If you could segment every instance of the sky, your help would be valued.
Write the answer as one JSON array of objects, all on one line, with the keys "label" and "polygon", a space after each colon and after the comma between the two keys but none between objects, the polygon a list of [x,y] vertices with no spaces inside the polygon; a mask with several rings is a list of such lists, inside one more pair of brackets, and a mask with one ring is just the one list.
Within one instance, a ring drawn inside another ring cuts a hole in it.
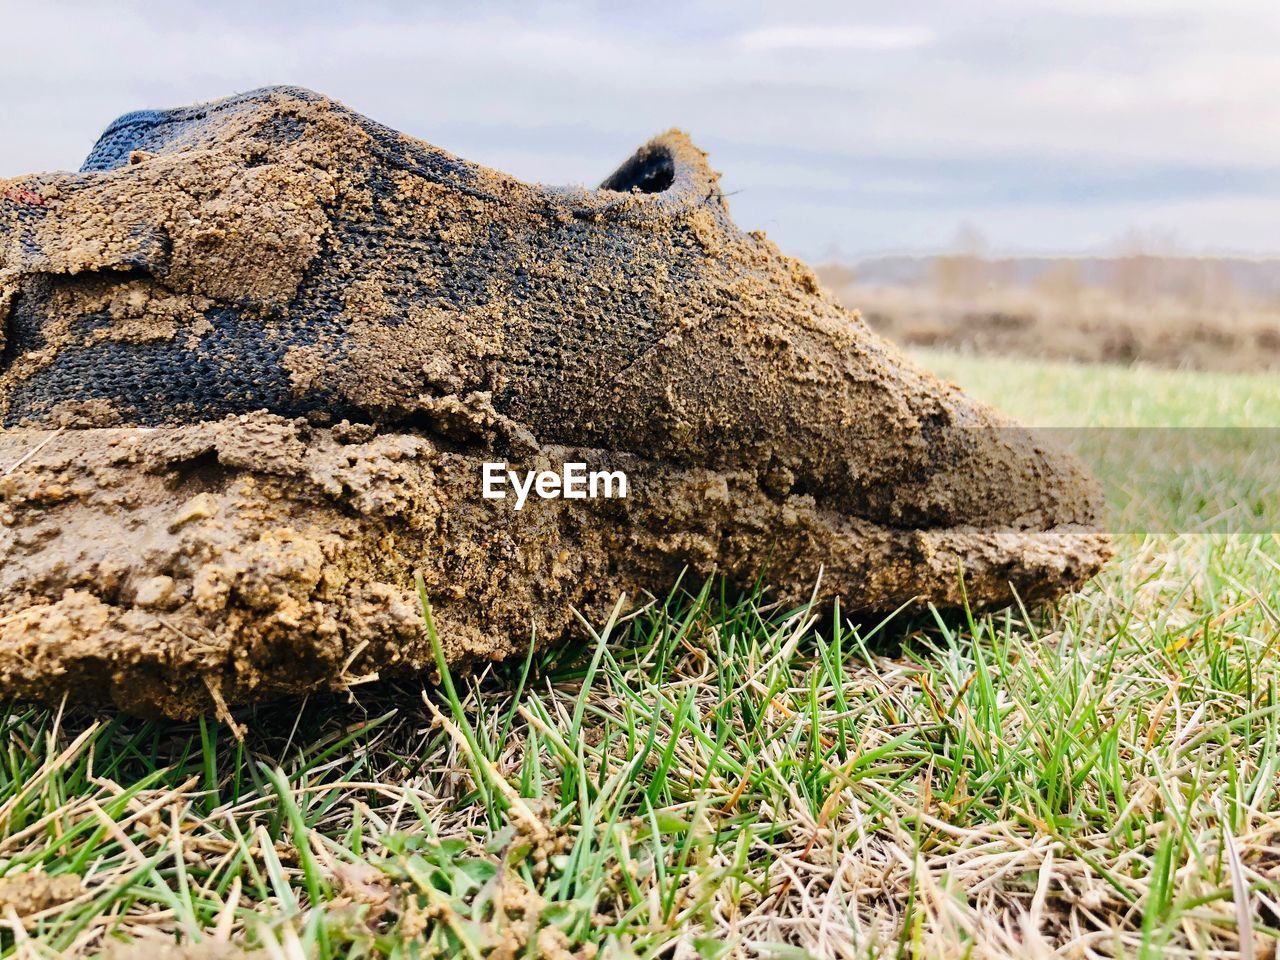
[{"label": "sky", "polygon": [[1280,254],[1280,5],[1273,0],[1074,0],[855,2],[434,3],[104,2],[0,2],[0,177],[78,166],[104,125],[127,110],[183,105],[279,82],[310,87],[382,122],[470,159],[532,181],[597,185],[640,143],[671,126],[683,127],[710,156],[741,227],[765,230],[788,252],[811,259],[947,249],[967,224],[1000,253],[1104,253],[1137,234],[1189,253]]}]

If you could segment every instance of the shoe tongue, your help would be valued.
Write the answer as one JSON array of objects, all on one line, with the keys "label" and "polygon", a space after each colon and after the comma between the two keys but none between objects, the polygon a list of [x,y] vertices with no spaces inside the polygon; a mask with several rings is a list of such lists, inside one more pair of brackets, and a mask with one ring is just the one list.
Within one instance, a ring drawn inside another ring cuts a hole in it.
[{"label": "shoe tongue", "polygon": [[82,173],[102,172],[127,166],[131,152],[164,153],[215,142],[223,128],[241,118],[257,115],[267,139],[294,139],[302,133],[290,111],[301,101],[320,102],[324,99],[314,92],[292,87],[266,87],[254,91],[203,104],[164,110],[145,110],[128,113],[112,122],[94,145],[81,168]]}]

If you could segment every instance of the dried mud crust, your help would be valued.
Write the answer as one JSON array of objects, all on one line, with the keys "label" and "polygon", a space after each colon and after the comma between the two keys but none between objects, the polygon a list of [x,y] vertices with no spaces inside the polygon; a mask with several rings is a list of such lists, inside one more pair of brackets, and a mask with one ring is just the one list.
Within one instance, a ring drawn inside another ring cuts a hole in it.
[{"label": "dried mud crust", "polygon": [[812,495],[839,512],[892,527],[1016,526],[1023,515],[1044,514],[1049,526],[1091,522],[1079,470],[974,438],[1009,422],[908,362],[821,289],[812,272],[760,235],[736,228],[707,157],[677,130],[648,142],[596,191],[527,184],[381,126],[316,93],[288,88],[262,90],[199,107],[125,116],[107,131],[79,174],[46,174],[0,182],[0,424],[9,427],[173,426],[259,410],[331,423],[346,419],[508,451],[510,445],[559,444],[622,452],[693,467],[768,472],[777,491]]},{"label": "dried mud crust", "polygon": [[672,582],[686,564],[703,573],[718,569],[745,583],[766,563],[783,597],[799,600],[810,590],[822,566],[824,590],[856,608],[891,609],[914,598],[952,606],[960,601],[957,571],[962,562],[969,595],[979,603],[1008,602],[1011,586],[1029,600],[1054,594],[1089,577],[1108,553],[1107,539],[1088,528],[1068,526],[1038,533],[968,529],[894,530],[824,509],[807,495],[769,493],[751,472],[678,467],[623,454],[549,446],[529,451],[523,465],[550,469],[570,460],[628,472],[631,494],[627,499],[529,501],[525,508],[479,497],[482,456],[447,449],[422,436],[342,424],[328,429],[260,412],[186,427],[0,431],[0,559],[0,693],[27,699],[110,703],[130,712],[188,717],[220,706],[340,686],[362,676],[430,669],[432,660],[412,583],[413,570],[423,571],[448,661],[461,669],[526,650],[532,628],[547,642],[572,629],[572,608],[600,617],[622,589],[634,596]]}]

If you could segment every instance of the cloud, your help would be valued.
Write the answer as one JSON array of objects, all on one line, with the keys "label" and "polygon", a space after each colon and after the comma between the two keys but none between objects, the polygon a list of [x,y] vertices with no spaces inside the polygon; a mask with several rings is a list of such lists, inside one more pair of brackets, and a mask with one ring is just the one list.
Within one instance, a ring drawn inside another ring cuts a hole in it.
[{"label": "cloud", "polygon": [[793,51],[861,51],[918,49],[930,45],[936,39],[933,31],[921,27],[865,25],[829,25],[825,26],[774,26],[745,31],[734,38],[736,44],[747,50],[756,51],[788,50]]},{"label": "cloud", "polygon": [[790,0],[780,20],[777,6],[751,0],[691,0],[687,3],[471,5],[402,2],[208,5],[192,1],[105,4],[69,1],[61,5],[9,4],[0,36],[0,175],[77,166],[101,127],[122,111],[192,102],[272,83],[295,83],[322,91],[385,123],[525,179],[596,184],[642,140],[670,126],[685,127],[721,171],[745,227],[766,226],[789,249],[806,256],[834,242],[850,251],[948,240],[959,217],[998,225],[1002,242],[1039,248],[1098,233],[1119,234],[1133,222],[1167,227],[1216,246],[1260,235],[1265,217],[1280,220],[1280,130],[1272,92],[1280,82],[1272,39],[1280,29],[1280,5],[1264,0],[1209,5],[1180,0],[984,0],[981,18],[966,4],[922,0],[910,9],[842,0]]}]

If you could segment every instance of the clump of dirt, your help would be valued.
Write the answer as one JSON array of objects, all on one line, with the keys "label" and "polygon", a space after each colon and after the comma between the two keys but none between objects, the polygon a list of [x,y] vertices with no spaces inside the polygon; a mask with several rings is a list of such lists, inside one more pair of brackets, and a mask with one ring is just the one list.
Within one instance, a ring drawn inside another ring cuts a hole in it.
[{"label": "clump of dirt", "polygon": [[[736,230],[704,156],[678,131],[648,143],[596,192],[529,186],[383,128],[304,90],[266,90],[203,107],[123,118],[100,141],[83,172],[0,183],[0,471],[0,692],[45,700],[63,695],[176,716],[431,664],[410,577],[424,572],[451,663],[465,665],[521,651],[533,629],[548,642],[571,628],[571,607],[600,612],[621,591],[664,590],[685,565],[748,584],[763,568],[784,597],[801,598],[825,569],[824,590],[852,609],[891,610],[905,603],[960,604],[959,569],[976,606],[1048,597],[1083,582],[1107,556],[1093,486],[1073,461],[1041,449],[1015,425],[905,361],[762,236]],[[490,460],[525,469],[579,462],[629,475],[626,500],[484,501],[481,466]]]},{"label": "clump of dirt", "polygon": [[73,874],[62,874],[52,877],[40,872],[26,872],[9,875],[0,879],[0,915],[11,909],[20,917],[36,914],[74,899],[81,894],[82,886],[80,877]]},{"label": "clump of dirt", "polygon": [[824,596],[839,596],[852,609],[893,609],[914,599],[952,607],[962,602],[959,567],[975,602],[1050,596],[1088,577],[1106,555],[1106,538],[1080,524],[1033,536],[1014,530],[887,528],[835,511],[805,494],[771,492],[752,472],[683,467],[611,451],[545,446],[519,466],[549,470],[574,461],[627,473],[632,493],[626,499],[534,500],[517,512],[514,501],[479,497],[483,456],[446,449],[423,436],[399,433],[371,435],[258,413],[178,428],[0,432],[0,464],[23,463],[0,481],[0,691],[27,699],[112,703],[130,712],[187,717],[219,706],[343,685],[358,677],[431,669],[433,660],[410,576],[422,570],[447,659],[461,668],[523,652],[532,633],[549,642],[573,628],[573,608],[602,617],[621,590],[635,597],[673,582],[687,564],[702,574],[720,569],[746,587],[765,562],[782,599],[799,602],[822,575]]}]

